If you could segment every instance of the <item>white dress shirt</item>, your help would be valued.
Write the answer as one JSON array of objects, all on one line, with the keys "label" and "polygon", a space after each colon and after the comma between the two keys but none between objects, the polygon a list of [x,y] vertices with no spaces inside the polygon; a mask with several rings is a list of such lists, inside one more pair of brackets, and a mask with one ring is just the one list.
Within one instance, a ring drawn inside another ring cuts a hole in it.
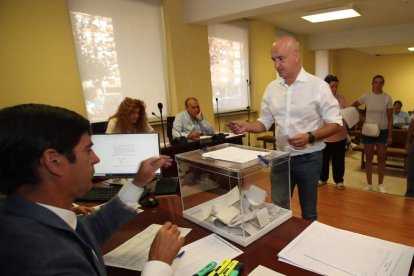
[{"label": "white dress shirt", "polygon": [[[319,129],[323,126],[323,122],[330,123],[336,123],[341,126],[343,125],[338,102],[333,95],[327,83],[319,78],[308,73],[302,68],[294,83],[288,86],[283,78],[272,81],[267,87],[262,99],[261,116],[258,120],[264,124],[268,130],[274,121],[276,129],[276,137],[280,135],[288,135],[290,138],[297,134],[312,131]],[[324,142],[319,141],[302,149],[296,149],[289,145],[284,146],[277,144],[278,149],[289,153],[293,156],[322,150],[325,146]]]}]

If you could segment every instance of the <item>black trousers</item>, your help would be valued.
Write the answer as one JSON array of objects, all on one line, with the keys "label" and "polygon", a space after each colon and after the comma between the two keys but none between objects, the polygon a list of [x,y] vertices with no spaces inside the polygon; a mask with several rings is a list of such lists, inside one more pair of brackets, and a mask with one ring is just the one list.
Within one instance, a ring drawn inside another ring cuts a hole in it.
[{"label": "black trousers", "polygon": [[320,176],[320,180],[324,182],[328,181],[329,175],[329,168],[330,160],[332,160],[332,164],[333,178],[335,183],[343,182],[344,173],[345,169],[345,155],[346,145],[347,139],[335,142],[325,142],[326,146],[323,151],[323,161],[322,168]]},{"label": "black trousers", "polygon": [[413,145],[408,155],[407,162],[407,185],[406,196],[414,197],[414,145]]}]

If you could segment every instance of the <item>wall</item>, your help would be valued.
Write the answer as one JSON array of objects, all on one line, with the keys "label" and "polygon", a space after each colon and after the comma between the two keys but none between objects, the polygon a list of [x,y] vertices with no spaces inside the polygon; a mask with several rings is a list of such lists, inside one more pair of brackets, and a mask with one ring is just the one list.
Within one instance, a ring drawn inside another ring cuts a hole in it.
[{"label": "wall", "polygon": [[86,117],[86,111],[76,61],[76,56],[73,44],[68,11],[64,0],[21,0],[17,1],[0,1],[0,28],[1,46],[0,83],[2,92],[0,96],[0,108],[21,103],[43,103],[62,106],[74,110]]},{"label": "wall", "polygon": [[380,74],[384,76],[385,80],[384,91],[391,95],[393,100],[400,99],[403,103],[403,110],[408,111],[414,109],[414,99],[412,90],[412,81],[414,74],[414,54],[387,55],[379,56],[369,55],[350,49],[339,50],[333,51],[332,56],[334,58],[333,65],[333,73],[337,75],[340,81],[339,92],[345,97],[349,104],[351,104],[365,93],[371,91],[371,84],[373,76]]}]

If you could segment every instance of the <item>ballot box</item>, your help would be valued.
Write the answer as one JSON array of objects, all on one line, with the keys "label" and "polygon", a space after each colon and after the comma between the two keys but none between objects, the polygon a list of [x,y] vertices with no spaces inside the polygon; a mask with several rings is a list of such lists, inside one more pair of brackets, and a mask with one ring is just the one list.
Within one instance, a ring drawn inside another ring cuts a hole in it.
[{"label": "ballot box", "polygon": [[184,217],[228,239],[241,245],[246,246],[273,229],[291,217],[292,213],[290,206],[290,155],[283,152],[226,143],[176,155],[176,159]]}]

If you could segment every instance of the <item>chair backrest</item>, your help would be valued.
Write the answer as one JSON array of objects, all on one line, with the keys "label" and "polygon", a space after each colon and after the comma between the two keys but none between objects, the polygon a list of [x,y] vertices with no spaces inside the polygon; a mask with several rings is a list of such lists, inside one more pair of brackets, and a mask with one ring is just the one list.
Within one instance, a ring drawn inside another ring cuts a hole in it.
[{"label": "chair backrest", "polygon": [[106,131],[108,122],[106,121],[102,122],[91,123],[91,128],[92,134],[104,134]]},{"label": "chair backrest", "polygon": [[171,144],[173,140],[172,135],[173,124],[175,119],[175,116],[168,116],[167,119],[167,136],[170,142]]}]

